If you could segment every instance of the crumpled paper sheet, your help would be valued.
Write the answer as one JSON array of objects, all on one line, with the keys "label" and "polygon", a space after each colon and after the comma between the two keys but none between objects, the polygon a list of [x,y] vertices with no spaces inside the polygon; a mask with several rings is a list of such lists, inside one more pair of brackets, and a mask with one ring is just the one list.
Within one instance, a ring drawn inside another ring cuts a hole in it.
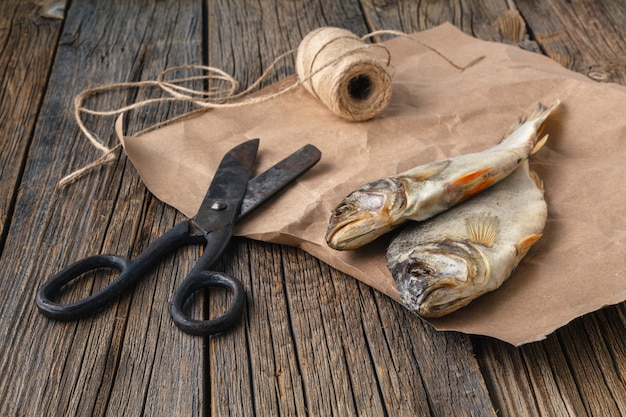
[{"label": "crumpled paper sheet", "polygon": [[362,184],[436,160],[488,148],[496,144],[518,118],[529,113],[538,100],[550,105],[558,98],[563,102],[544,130],[551,135],[547,145],[531,159],[531,165],[544,180],[549,213],[544,235],[501,288],[474,301],[469,306],[441,319],[429,320],[437,329],[492,336],[515,345],[537,341],[580,315],[626,300],[626,194],[623,189],[626,182],[626,88],[613,84],[600,84],[563,68],[546,57],[506,45],[482,41],[467,36],[448,23],[433,29],[410,35],[428,46],[402,36],[386,42],[395,68],[392,103],[377,119],[358,123],[340,120],[302,88],[265,103],[238,108],[213,110],[138,137],[124,137],[124,148],[148,188],[155,196],[189,216],[195,215],[223,152],[249,138],[261,137],[257,174],[308,142],[322,150],[322,161],[278,197],[259,208],[236,228],[236,235],[298,247],[397,300],[398,295],[384,259],[388,237],[384,237],[362,249],[341,253],[327,247],[324,238],[331,210],[350,192]]}]

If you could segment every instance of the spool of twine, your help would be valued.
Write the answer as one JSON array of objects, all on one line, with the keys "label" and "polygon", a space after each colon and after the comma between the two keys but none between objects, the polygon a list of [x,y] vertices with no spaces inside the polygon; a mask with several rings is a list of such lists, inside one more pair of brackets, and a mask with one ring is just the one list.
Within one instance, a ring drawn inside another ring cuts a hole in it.
[{"label": "spool of twine", "polygon": [[337,115],[351,121],[365,121],[381,113],[387,106],[391,98],[391,89],[392,79],[388,54],[385,60],[375,53],[372,47],[377,45],[366,44],[363,40],[347,30],[331,27],[323,27],[309,33],[302,41],[297,51],[296,69],[300,83],[314,96]]},{"label": "spool of twine", "polygon": [[[302,85],[314,96],[337,115],[351,121],[365,121],[381,113],[391,100],[391,76],[390,53],[383,44],[365,44],[365,39],[380,35],[402,36],[421,44],[440,56],[456,69],[463,70],[479,61],[481,57],[463,67],[457,65],[435,49],[401,32],[387,30],[375,31],[361,38],[346,30],[332,27],[323,27],[309,33],[302,41],[297,50],[288,51],[278,57],[255,82],[243,91],[237,93],[238,83],[234,78],[218,68],[195,65],[171,68],[162,72],[155,80],[119,83],[88,89],[76,96],[74,102],[74,116],[78,126],[90,143],[103,153],[100,158],[62,178],[58,187],[66,186],[98,166],[113,162],[116,158],[114,152],[121,147],[121,142],[110,148],[100,141],[84,124],[81,115],[85,113],[97,116],[119,116],[129,111],[139,109],[154,103],[171,102],[185,102],[197,105],[198,109],[155,124],[137,133],[138,135],[165,125],[213,108],[237,108],[274,99]],[[96,110],[85,107],[84,103],[87,98],[114,91],[132,88],[156,88],[166,93],[165,97],[148,99],[115,109],[105,110]],[[296,61],[297,81],[273,93],[249,96],[261,83],[282,59],[290,56],[297,51]],[[227,87],[200,91],[182,86],[187,81],[208,81],[219,80],[225,83]],[[182,70],[199,70],[203,75],[173,78],[167,76]],[[386,55],[382,58],[376,53],[376,47]]]}]

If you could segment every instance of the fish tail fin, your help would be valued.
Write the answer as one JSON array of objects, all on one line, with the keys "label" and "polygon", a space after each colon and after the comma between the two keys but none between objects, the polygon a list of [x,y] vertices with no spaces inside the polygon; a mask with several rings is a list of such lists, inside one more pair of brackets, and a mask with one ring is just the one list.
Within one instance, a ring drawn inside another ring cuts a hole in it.
[{"label": "fish tail fin", "polygon": [[521,118],[512,126],[503,139],[503,141],[513,134],[514,132],[522,126],[528,123],[532,123],[535,127],[536,134],[533,139],[531,155],[539,150],[543,146],[547,140],[547,136],[541,136],[545,122],[550,114],[559,106],[560,100],[557,99],[551,106],[545,106],[539,101],[529,116],[525,118]]},{"label": "fish tail fin", "polygon": [[548,135],[541,136],[545,125],[545,123],[550,114],[559,106],[560,100],[557,99],[552,105],[548,107],[539,102],[537,104],[534,110],[526,121],[535,124],[536,134],[534,137],[533,147],[530,153],[532,156],[544,146],[548,139]]},{"label": "fish tail fin", "polygon": [[558,107],[560,103],[560,99],[557,99],[554,104],[548,107],[544,105],[540,102],[538,102],[534,109],[532,113],[528,116],[527,121],[531,121],[536,119],[540,119],[544,122],[551,113]]}]

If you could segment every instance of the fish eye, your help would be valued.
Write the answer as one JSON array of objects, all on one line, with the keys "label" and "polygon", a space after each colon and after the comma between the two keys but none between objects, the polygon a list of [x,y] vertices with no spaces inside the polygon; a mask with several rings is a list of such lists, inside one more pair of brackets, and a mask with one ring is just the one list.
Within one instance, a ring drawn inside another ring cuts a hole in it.
[{"label": "fish eye", "polygon": [[427,265],[423,263],[417,263],[419,264],[414,264],[409,270],[410,274],[415,277],[424,276],[429,276],[433,274],[433,269]]},{"label": "fish eye", "polygon": [[351,207],[349,205],[345,204],[343,204],[335,209],[334,211],[334,215],[337,216],[342,216],[350,212],[351,211]]}]

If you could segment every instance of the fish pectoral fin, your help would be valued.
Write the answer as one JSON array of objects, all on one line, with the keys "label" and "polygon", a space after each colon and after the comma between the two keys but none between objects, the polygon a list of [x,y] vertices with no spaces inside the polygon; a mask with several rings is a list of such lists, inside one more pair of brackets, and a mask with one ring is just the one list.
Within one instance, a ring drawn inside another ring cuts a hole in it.
[{"label": "fish pectoral fin", "polygon": [[491,248],[497,239],[500,231],[500,225],[499,218],[495,216],[482,215],[468,218],[466,220],[466,227],[469,239],[478,244]]},{"label": "fish pectoral fin", "polygon": [[548,139],[549,135],[547,134],[542,137],[542,138],[538,140],[531,151],[531,153],[529,154],[533,155],[537,152],[544,146]]},{"label": "fish pectoral fin", "polygon": [[525,237],[519,242],[515,245],[517,257],[523,258],[528,252],[534,243],[535,244],[542,236],[542,234],[532,234]]},{"label": "fish pectoral fin", "polygon": [[451,162],[450,160],[442,160],[444,161],[439,161],[423,166],[417,167],[407,172],[403,175],[409,176],[417,180],[423,181],[433,177],[439,174],[447,168]]}]

